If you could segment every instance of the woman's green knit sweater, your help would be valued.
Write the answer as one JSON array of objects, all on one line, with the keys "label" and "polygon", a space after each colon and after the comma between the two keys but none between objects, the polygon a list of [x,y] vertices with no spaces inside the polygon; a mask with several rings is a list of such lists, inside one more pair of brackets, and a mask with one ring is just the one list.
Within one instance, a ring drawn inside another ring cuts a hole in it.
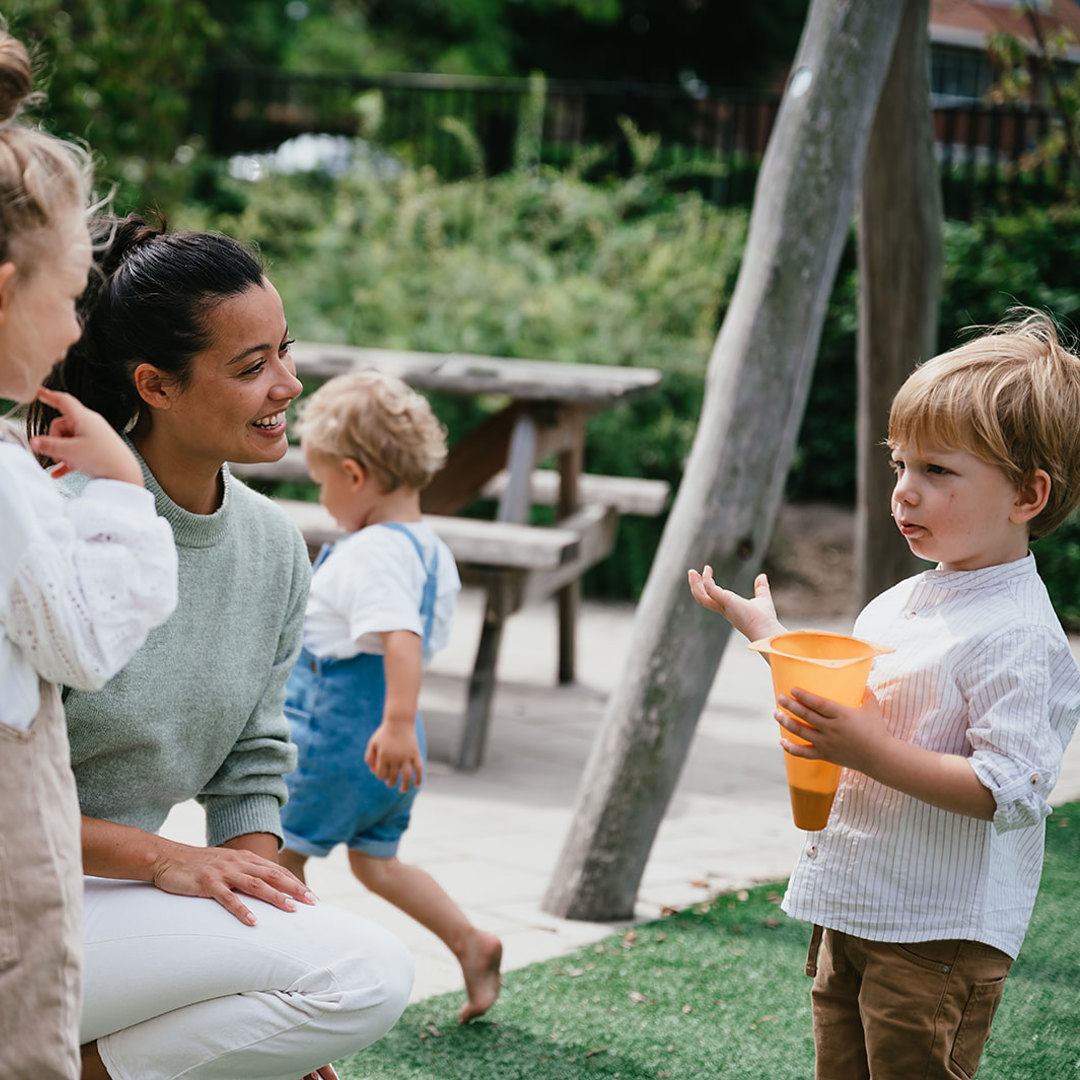
[{"label": "woman's green knit sweater", "polygon": [[[71,691],[65,702],[74,771],[83,814],[157,832],[174,804],[196,797],[206,809],[208,846],[254,831],[281,835],[279,811],[287,796],[283,776],[295,767],[295,751],[283,713],[285,682],[299,651],[311,569],[302,535],[272,501],[242,485],[224,466],[225,494],[221,508],[210,516],[183,511],[164,492],[143,463],[146,486],[155,496],[158,513],[172,525],[179,556],[179,603],[171,619],[154,631],[128,665],[99,692]],[[87,478],[75,475],[60,483],[76,492]]]}]

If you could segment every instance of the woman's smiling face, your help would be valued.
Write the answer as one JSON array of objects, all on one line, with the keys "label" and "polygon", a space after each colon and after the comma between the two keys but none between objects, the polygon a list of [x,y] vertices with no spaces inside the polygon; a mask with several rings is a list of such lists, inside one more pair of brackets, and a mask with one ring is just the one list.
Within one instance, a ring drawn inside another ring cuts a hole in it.
[{"label": "woman's smiling face", "polygon": [[193,358],[188,379],[182,387],[173,387],[169,409],[156,415],[153,423],[168,425],[171,438],[192,456],[214,461],[257,462],[279,460],[287,448],[285,410],[302,390],[289,349],[290,341],[281,298],[272,284],[264,278],[261,285],[220,301],[205,317],[211,345]]}]

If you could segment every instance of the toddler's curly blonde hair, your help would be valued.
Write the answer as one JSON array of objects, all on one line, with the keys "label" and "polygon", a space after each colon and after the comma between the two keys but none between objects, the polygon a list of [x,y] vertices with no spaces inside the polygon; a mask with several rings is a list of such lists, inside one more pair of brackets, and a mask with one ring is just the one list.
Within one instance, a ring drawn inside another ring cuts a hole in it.
[{"label": "toddler's curly blonde hair", "polygon": [[303,446],[339,459],[352,458],[387,492],[403,487],[421,491],[445,463],[447,453],[445,428],[434,414],[428,401],[398,377],[372,370],[333,377],[302,402],[298,430]]}]

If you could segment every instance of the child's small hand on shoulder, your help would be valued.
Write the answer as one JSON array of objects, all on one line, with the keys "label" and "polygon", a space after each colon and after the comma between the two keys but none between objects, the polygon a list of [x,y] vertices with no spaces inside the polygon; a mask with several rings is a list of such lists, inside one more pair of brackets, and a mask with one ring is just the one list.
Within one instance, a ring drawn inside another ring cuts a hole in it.
[{"label": "child's small hand on shoulder", "polygon": [[119,435],[101,415],[85,406],[70,394],[40,387],[37,398],[61,414],[51,422],[47,435],[37,435],[30,439],[31,449],[58,462],[50,472],[57,479],[74,471],[82,472],[93,479],[113,479],[144,486],[142,471],[134,455]]},{"label": "child's small hand on shoulder", "polygon": [[754,597],[750,599],[741,597],[736,593],[722,587],[715,582],[711,566],[706,565],[701,573],[693,569],[688,571],[688,579],[691,592],[698,604],[723,616],[737,630],[753,642],[785,631],[784,626],[778,620],[766,574],[757,575],[754,584]]}]

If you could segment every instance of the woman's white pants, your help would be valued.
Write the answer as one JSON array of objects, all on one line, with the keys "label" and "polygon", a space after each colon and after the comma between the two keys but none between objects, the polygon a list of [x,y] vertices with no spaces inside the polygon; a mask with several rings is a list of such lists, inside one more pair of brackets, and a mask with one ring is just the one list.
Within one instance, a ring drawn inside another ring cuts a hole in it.
[{"label": "woman's white pants", "polygon": [[95,1042],[113,1080],[295,1080],[332,1061],[370,1045],[390,1029],[404,1010],[412,984],[413,963],[403,944],[383,928],[359,916],[323,904],[301,905],[291,913],[245,897],[258,921],[253,928],[242,923],[212,900],[169,895],[146,883],[86,878],[84,897],[84,997],[80,1042]]}]

